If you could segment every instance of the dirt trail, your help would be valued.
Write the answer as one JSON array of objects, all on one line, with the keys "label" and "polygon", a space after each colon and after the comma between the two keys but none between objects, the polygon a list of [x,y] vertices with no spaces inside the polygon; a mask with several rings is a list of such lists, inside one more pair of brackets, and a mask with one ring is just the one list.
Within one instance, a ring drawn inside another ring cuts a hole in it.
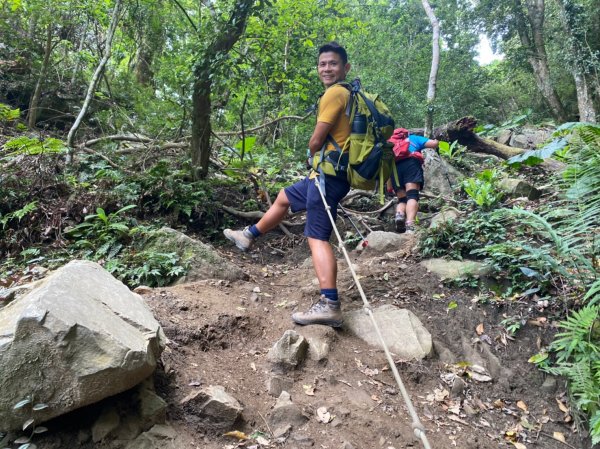
[{"label": "dirt trail", "polygon": [[[376,307],[385,303],[412,310],[430,331],[436,344],[437,354],[421,362],[398,361],[397,365],[433,448],[481,448],[504,447],[559,449],[589,447],[574,430],[570,416],[561,409],[557,401],[564,401],[564,384],[543,386],[545,376],[526,360],[551,340],[552,331],[547,327],[527,325],[511,340],[499,324],[506,306],[483,305],[474,301],[477,291],[448,289],[435,276],[418,267],[411,251],[404,250],[382,257],[368,258],[351,253],[369,301]],[[292,323],[289,316],[296,308],[305,309],[318,297],[316,280],[303,243],[282,251],[271,241],[257,247],[248,255],[228,247],[220,248],[224,255],[243,267],[250,276],[249,282],[232,283],[209,281],[156,290],[145,297],[171,342],[162,359],[164,363],[156,377],[159,393],[169,401],[168,417],[193,447],[212,449],[237,447],[237,441],[196,427],[177,403],[194,389],[210,385],[221,385],[244,405],[243,420],[237,428],[249,435],[259,430],[268,438],[272,431],[266,422],[277,399],[268,394],[268,382],[273,373],[266,353],[289,328],[303,333],[306,329]],[[362,448],[389,448],[422,447],[411,431],[411,421],[382,351],[367,345],[343,329],[338,331],[327,360],[319,363],[309,361],[289,375],[293,380],[290,397],[310,418],[306,425],[293,431],[283,443],[271,447]],[[362,304],[344,262],[340,259],[340,289],[345,310],[360,308]],[[466,359],[482,361],[494,378],[489,382],[463,363]],[[317,421],[316,410],[324,405],[335,418],[327,424]],[[458,305],[449,311],[451,300]]]},{"label": "dirt trail", "polygon": [[[409,415],[382,351],[368,345],[343,329],[336,331],[328,358],[320,362],[308,361],[286,376],[294,382],[288,388],[292,400],[308,418],[308,423],[291,431],[282,442],[275,439],[268,422],[277,399],[269,394],[268,384],[274,373],[266,353],[288,328],[305,335],[316,327],[295,326],[289,317],[296,308],[305,309],[318,297],[318,289],[305,244],[298,236],[292,240],[275,235],[264,239],[250,254],[242,254],[228,245],[218,249],[224,256],[243,267],[250,277],[246,282],[207,281],[153,290],[143,296],[170,340],[154,376],[156,390],[168,403],[167,418],[178,434],[175,447],[214,449],[252,448],[391,449],[424,447],[414,436]],[[397,360],[398,369],[434,449],[448,448],[479,449],[503,447],[556,449],[591,447],[576,428],[566,406],[563,382],[552,385],[527,359],[551,341],[553,330],[544,320],[528,323],[511,339],[500,324],[505,314],[512,315],[529,304],[494,305],[478,303],[476,290],[459,290],[442,285],[436,276],[418,267],[413,251],[414,241],[398,252],[371,258],[350,253],[371,306],[390,304],[413,311],[432,334],[437,353],[420,362]],[[236,429],[256,438],[240,442],[228,436],[203,429],[179,402],[195,390],[211,385],[221,385],[245,407]],[[125,443],[107,440],[93,445],[90,428],[111,398],[47,424],[52,431],[38,440],[38,447],[57,449],[66,447],[121,449]],[[345,311],[362,308],[362,302],[343,259],[339,259],[339,287]],[[317,409],[325,406],[333,419],[325,425],[317,419]],[[468,360],[486,367],[491,380],[463,362]],[[271,445],[258,445],[256,435],[264,437]]]}]

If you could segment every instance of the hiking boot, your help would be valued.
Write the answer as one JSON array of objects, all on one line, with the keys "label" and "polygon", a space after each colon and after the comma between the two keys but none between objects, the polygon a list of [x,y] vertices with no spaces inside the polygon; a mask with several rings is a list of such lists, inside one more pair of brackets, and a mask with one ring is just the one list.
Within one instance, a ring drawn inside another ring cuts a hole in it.
[{"label": "hiking boot", "polygon": [[405,233],[408,234],[415,234],[416,232],[416,227],[414,223],[406,223],[406,228]]},{"label": "hiking boot", "polygon": [[240,250],[245,252],[249,250],[252,246],[254,242],[254,236],[250,232],[248,226],[242,230],[237,230],[225,229],[223,232],[225,237],[235,244]]},{"label": "hiking boot", "polygon": [[395,228],[396,232],[401,233],[402,233],[406,231],[406,224],[405,222],[406,218],[404,215],[396,214],[395,219]]},{"label": "hiking boot", "polygon": [[339,301],[331,301],[322,294],[320,300],[316,303],[306,312],[297,312],[292,315],[292,320],[296,323],[302,325],[318,324],[327,325],[333,327],[341,327],[343,320]]}]

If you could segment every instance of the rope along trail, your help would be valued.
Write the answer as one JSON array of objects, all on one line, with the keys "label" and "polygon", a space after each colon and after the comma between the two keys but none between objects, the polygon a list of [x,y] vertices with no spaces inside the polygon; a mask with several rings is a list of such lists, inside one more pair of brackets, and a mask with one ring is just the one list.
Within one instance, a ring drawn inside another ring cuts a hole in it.
[{"label": "rope along trail", "polygon": [[363,302],[365,312],[371,319],[380,342],[384,350],[386,358],[399,388],[412,420],[411,426],[416,437],[420,439],[425,449],[432,449],[425,433],[425,429],[418,416],[393,360],[389,350],[384,340],[373,314],[371,305],[368,301],[352,265],[351,261],[344,245],[330,210],[320,186],[318,177],[315,177],[315,182],[328,215],[339,243],[339,247],[344,256]]}]

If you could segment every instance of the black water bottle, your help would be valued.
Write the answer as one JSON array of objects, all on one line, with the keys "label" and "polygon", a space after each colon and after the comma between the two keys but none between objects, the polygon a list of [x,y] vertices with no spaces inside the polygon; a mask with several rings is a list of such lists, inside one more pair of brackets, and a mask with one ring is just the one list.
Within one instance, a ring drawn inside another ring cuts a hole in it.
[{"label": "black water bottle", "polygon": [[362,114],[356,113],[353,120],[351,132],[354,134],[366,134],[367,130],[367,119],[365,114]]}]

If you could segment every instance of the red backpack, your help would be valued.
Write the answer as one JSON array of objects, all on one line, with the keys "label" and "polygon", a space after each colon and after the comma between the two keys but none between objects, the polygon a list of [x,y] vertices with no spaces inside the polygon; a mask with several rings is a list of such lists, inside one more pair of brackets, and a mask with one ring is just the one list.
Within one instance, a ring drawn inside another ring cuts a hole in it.
[{"label": "red backpack", "polygon": [[393,151],[396,161],[406,159],[412,157],[418,159],[422,164],[423,158],[419,150],[418,152],[414,146],[412,152],[408,136],[409,132],[406,128],[398,128],[394,130],[392,137],[387,141],[393,144]]}]

